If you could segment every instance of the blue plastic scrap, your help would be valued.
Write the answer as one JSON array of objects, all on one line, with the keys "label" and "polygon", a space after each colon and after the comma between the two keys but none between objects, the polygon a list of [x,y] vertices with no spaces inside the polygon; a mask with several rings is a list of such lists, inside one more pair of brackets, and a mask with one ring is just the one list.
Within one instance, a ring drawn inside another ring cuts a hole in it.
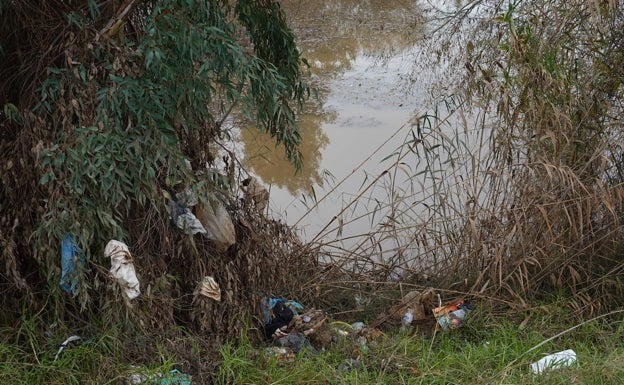
[{"label": "blue plastic scrap", "polygon": [[266,325],[271,322],[271,311],[277,303],[283,303],[292,311],[295,316],[303,312],[304,306],[297,302],[292,300],[287,301],[282,298],[269,298],[263,297],[261,307],[262,308],[264,324]]},{"label": "blue plastic scrap", "polygon": [[297,302],[292,300],[286,301],[286,306],[290,308],[293,311],[294,315],[298,315],[298,314],[303,312],[304,308],[304,306]]},{"label": "blue plastic scrap", "polygon": [[191,385],[191,380],[190,376],[182,373],[178,369],[173,369],[158,382],[153,384],[164,385]]},{"label": "blue plastic scrap", "polygon": [[65,234],[62,240],[61,247],[61,269],[62,269],[60,282],[60,286],[67,294],[74,295],[77,293],[79,284],[78,277],[78,269],[81,269],[85,263],[84,255],[74,241],[72,234]]},{"label": "blue plastic scrap", "polygon": [[271,321],[271,311],[274,307],[276,303],[280,302],[284,302],[284,300],[280,298],[271,298],[263,297],[261,306],[263,314],[263,320],[265,325],[269,324]]}]

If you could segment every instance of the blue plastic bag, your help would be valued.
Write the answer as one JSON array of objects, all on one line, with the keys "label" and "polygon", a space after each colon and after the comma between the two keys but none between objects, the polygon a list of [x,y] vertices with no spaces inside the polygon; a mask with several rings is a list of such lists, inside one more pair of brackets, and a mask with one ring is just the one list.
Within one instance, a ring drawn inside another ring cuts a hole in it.
[{"label": "blue plastic bag", "polygon": [[60,283],[61,288],[68,294],[75,295],[78,291],[79,284],[78,277],[78,269],[83,267],[85,262],[84,255],[74,241],[72,234],[65,234],[61,244],[61,270],[62,268]]}]

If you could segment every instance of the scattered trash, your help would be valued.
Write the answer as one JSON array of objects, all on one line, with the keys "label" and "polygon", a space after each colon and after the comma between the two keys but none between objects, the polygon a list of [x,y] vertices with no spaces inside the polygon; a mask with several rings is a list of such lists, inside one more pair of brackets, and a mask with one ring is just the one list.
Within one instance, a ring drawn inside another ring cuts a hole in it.
[{"label": "scattered trash", "polygon": [[262,213],[266,209],[269,199],[269,194],[267,190],[253,177],[249,177],[241,182],[241,188],[244,193],[244,200],[247,205],[251,205],[255,206],[256,210]]},{"label": "scattered trash", "polygon": [[307,339],[304,333],[291,333],[284,336],[279,337],[274,341],[274,345],[292,350],[296,354],[303,351],[310,354],[315,355],[318,353],[317,351],[310,343]]},{"label": "scattered trash", "polygon": [[126,379],[128,384],[133,385],[147,384],[152,385],[191,385],[192,376],[181,373],[178,369],[174,369],[164,375],[160,373],[153,374],[139,373],[131,373]]},{"label": "scattered trash", "polygon": [[[274,315],[271,321],[267,324],[265,324],[265,334],[267,338],[273,338],[281,336],[278,330],[284,327],[287,327],[293,318],[293,311],[283,302],[278,301],[272,307],[272,311]],[[274,335],[277,331],[278,335]],[[285,333],[282,330],[281,333]]]},{"label": "scattered trash", "polygon": [[434,295],[434,291],[431,287],[422,291],[410,291],[403,297],[399,303],[390,307],[387,314],[382,316],[377,320],[376,324],[380,324],[389,320],[403,323],[403,318],[410,309],[412,316],[412,321],[420,321],[430,319],[431,309],[434,307],[432,303]]},{"label": "scattered trash", "polygon": [[272,318],[271,312],[278,303],[280,303],[290,309],[293,315],[297,315],[304,310],[304,306],[297,302],[292,300],[288,301],[282,298],[268,298],[264,297],[261,304],[262,312],[263,312],[264,324],[267,325],[271,322]]},{"label": "scattered trash", "polygon": [[576,354],[574,350],[569,349],[567,350],[561,351],[544,357],[536,362],[532,363],[530,367],[534,374],[541,374],[544,370],[551,369],[566,367],[572,365],[576,360]]},{"label": "scattered trash", "polygon": [[61,273],[60,286],[67,294],[74,295],[78,292],[79,283],[78,278],[78,269],[81,269],[85,263],[84,255],[74,241],[72,234],[65,234],[61,243]]},{"label": "scattered trash", "polygon": [[206,276],[197,286],[194,292],[194,296],[201,295],[215,300],[216,301],[221,301],[221,294],[219,286],[216,282],[212,276]]},{"label": "scattered trash", "polygon": [[433,309],[433,314],[437,321],[437,324],[444,330],[455,329],[463,323],[470,312],[474,310],[473,306],[461,299],[454,303],[447,305],[437,307]]},{"label": "scattered trash", "polygon": [[137,278],[132,258],[127,245],[122,242],[115,240],[110,240],[105,249],[105,256],[111,258],[111,265],[110,272],[113,277],[119,282],[128,298],[131,300],[139,296],[140,292],[139,282]]},{"label": "scattered trash", "polygon": [[365,323],[363,322],[355,322],[351,324],[351,326],[354,332],[360,331],[361,330],[365,327]]},{"label": "scattered trash", "polygon": [[360,336],[356,338],[355,343],[362,351],[367,351],[368,349],[368,342],[367,338],[363,336]]},{"label": "scattered trash", "polygon": [[199,221],[203,226],[205,236],[214,242],[220,250],[225,251],[236,242],[236,234],[234,225],[228,212],[224,204],[220,200],[216,199],[209,202],[199,202],[195,207],[195,214]]},{"label": "scattered trash", "polygon": [[327,317],[325,311],[315,309],[311,309],[303,314],[298,314],[294,315],[292,320],[289,324],[288,330],[302,333],[307,336],[314,334],[321,329]]},{"label": "scattered trash", "polygon": [[285,304],[288,308],[290,308],[294,315],[297,315],[301,313],[304,309],[303,305],[295,301],[289,300],[290,301],[286,301]]},{"label": "scattered trash", "polygon": [[183,373],[176,369],[173,369],[168,373],[161,378],[159,382],[154,382],[154,384],[163,385],[191,385],[191,376]]},{"label": "scattered trash", "polygon": [[138,373],[132,373],[126,377],[126,383],[130,385],[139,385],[144,383],[148,380],[148,376],[144,374]]},{"label": "scattered trash", "polygon": [[57,361],[59,355],[63,350],[65,348],[70,344],[73,343],[77,343],[77,341],[81,341],[82,339],[81,337],[76,335],[72,335],[59,345],[59,348],[57,352],[54,357],[53,361]]},{"label": "scattered trash", "polygon": [[273,346],[271,347],[267,347],[265,351],[267,355],[276,357],[278,361],[283,362],[290,362],[294,361],[295,357],[295,353],[291,350],[285,347]]}]

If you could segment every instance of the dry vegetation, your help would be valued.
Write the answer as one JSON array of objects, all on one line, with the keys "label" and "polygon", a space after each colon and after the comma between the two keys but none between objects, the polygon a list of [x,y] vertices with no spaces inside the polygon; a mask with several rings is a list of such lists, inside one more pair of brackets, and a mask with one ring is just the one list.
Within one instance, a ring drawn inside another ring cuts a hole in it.
[{"label": "dry vegetation", "polygon": [[[363,183],[364,187],[326,229],[315,238],[329,251],[329,258],[351,274],[351,290],[358,292],[365,282],[380,283],[375,290],[399,279],[403,285],[434,285],[484,298],[498,298],[513,306],[526,307],[535,299],[555,293],[571,297],[571,307],[578,315],[600,313],[622,302],[622,228],[620,224],[624,194],[622,177],[623,80],[622,8],[614,3],[529,1],[520,3],[473,1],[439,19],[439,29],[431,33],[435,42],[446,41],[450,47],[444,60],[455,58],[449,79],[454,79],[461,68],[459,91],[440,100],[435,112],[419,116],[407,127],[394,134],[405,135],[404,145],[386,159],[387,167],[376,179]],[[356,234],[350,227],[365,219],[373,227],[370,233]],[[423,52],[420,61],[440,60],[439,49]],[[387,192],[386,200],[374,195],[381,188]]]},{"label": "dry vegetation", "polygon": [[[379,314],[409,289],[437,286],[449,297],[464,294],[481,299],[497,298],[507,305],[523,307],[548,292],[569,295],[572,309],[583,315],[601,313],[622,301],[623,237],[620,221],[624,196],[622,152],[624,55],[622,7],[609,3],[528,1],[516,8],[503,3],[484,11],[476,1],[464,9],[467,20],[476,12],[488,12],[481,41],[464,42],[465,89],[441,102],[434,112],[417,117],[407,129],[403,146],[386,159],[387,170],[365,186],[330,225],[306,245],[284,224],[267,218],[241,198],[233,157],[216,173],[230,184],[224,190],[215,183],[200,194],[220,196],[236,226],[236,243],[224,252],[206,238],[187,236],[171,225],[160,190],[170,178],[181,178],[189,184],[207,176],[180,171],[131,181],[128,191],[135,187],[143,198],[89,214],[79,192],[68,189],[68,175],[41,182],[43,177],[66,166],[55,154],[45,166],[41,157],[60,140],[63,151],[78,144],[67,135],[74,127],[92,126],[97,132],[94,84],[111,76],[135,76],[139,72],[130,54],[111,41],[100,45],[102,55],[111,59],[111,67],[99,67],[91,53],[94,36],[110,34],[119,8],[105,1],[97,23],[79,30],[58,21],[64,13],[89,12],[88,4],[71,10],[64,1],[43,5],[33,0],[14,14],[13,2],[1,1],[4,16],[15,28],[2,49],[11,53],[0,71],[0,105],[0,147],[2,187],[0,194],[0,250],[3,266],[1,281],[4,324],[18,320],[22,312],[37,314],[43,309],[60,322],[82,326],[96,315],[106,327],[122,324],[147,334],[162,332],[178,324],[220,343],[259,323],[261,297],[268,295],[284,296],[331,311],[337,318]],[[105,242],[121,228],[130,246],[144,294],[132,304],[124,302],[101,254]],[[72,299],[58,289],[60,235],[67,230],[76,233],[90,258],[81,278],[86,290]],[[217,118],[197,132],[187,131],[181,122],[169,122],[182,152],[196,166],[216,159],[197,144],[222,140]],[[61,67],[76,79],[64,78],[53,111],[35,111],[49,67]],[[222,289],[220,303],[193,295],[197,284],[207,275],[213,276]],[[138,38],[141,23],[130,18],[125,28],[126,38]],[[354,235],[349,226],[364,219],[372,231]],[[384,201],[372,198],[372,190],[382,188],[388,195]],[[151,165],[154,173],[171,164],[158,161]],[[85,187],[90,194],[107,189],[95,184]],[[144,148],[145,154],[159,147],[157,141]],[[89,132],[78,132],[77,138],[89,138]],[[155,352],[137,350],[146,357]],[[182,343],[171,349],[186,350]]]},{"label": "dry vegetation", "polygon": [[[245,176],[232,152],[219,153],[213,149],[227,146],[228,134],[222,124],[234,108],[242,108],[282,145],[296,164],[298,136],[291,107],[305,99],[307,88],[302,79],[301,64],[292,36],[274,2],[202,3],[192,10],[183,2],[127,1],[80,2],[0,1],[2,65],[0,69],[0,142],[2,187],[0,191],[0,241],[3,324],[11,324],[26,314],[39,314],[43,323],[54,321],[79,327],[95,318],[108,326],[124,324],[130,329],[155,334],[178,325],[212,335],[215,342],[236,335],[246,323],[257,319],[261,299],[279,292],[302,295],[297,286],[311,277],[317,262],[284,224],[267,218],[252,202],[244,199],[238,183]],[[205,237],[186,235],[172,223],[169,201],[170,191],[191,188],[203,207],[224,205],[235,228],[235,245],[225,248]],[[131,303],[125,299],[119,286],[109,273],[110,262],[103,254],[105,244],[114,237],[129,245],[143,294]],[[87,260],[78,270],[79,290],[68,295],[59,288],[61,240],[69,232]],[[206,276],[212,276],[220,287],[222,301],[217,303],[194,294],[197,285]],[[207,28],[189,28],[196,23]]]}]

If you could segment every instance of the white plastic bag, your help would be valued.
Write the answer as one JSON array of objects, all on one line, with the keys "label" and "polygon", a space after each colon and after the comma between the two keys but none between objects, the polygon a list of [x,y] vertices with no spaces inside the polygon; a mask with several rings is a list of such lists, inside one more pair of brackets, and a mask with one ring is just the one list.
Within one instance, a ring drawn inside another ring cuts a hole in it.
[{"label": "white plastic bag", "polygon": [[186,234],[193,235],[200,233],[201,234],[207,234],[206,230],[196,216],[194,215],[187,209],[187,211],[182,214],[177,216],[175,220],[175,223],[177,227],[183,230]]},{"label": "white plastic bag", "polygon": [[127,245],[122,242],[115,240],[110,240],[105,249],[105,256],[111,258],[111,265],[110,272],[113,278],[117,280],[123,288],[125,293],[128,297],[131,300],[139,296],[140,292],[139,282],[137,278],[132,258]]},{"label": "white plastic bag", "polygon": [[218,200],[212,203],[208,202],[199,202],[195,207],[195,211],[196,215],[206,232],[206,237],[212,240],[217,247],[223,251],[227,250],[229,246],[233,245],[236,241],[236,235],[235,228],[230,216],[223,203]]},{"label": "white plastic bag", "polygon": [[535,374],[541,374],[544,370],[549,369],[559,368],[569,366],[576,361],[576,354],[573,350],[569,349],[568,350],[562,351],[546,356],[530,365],[531,369]]}]

